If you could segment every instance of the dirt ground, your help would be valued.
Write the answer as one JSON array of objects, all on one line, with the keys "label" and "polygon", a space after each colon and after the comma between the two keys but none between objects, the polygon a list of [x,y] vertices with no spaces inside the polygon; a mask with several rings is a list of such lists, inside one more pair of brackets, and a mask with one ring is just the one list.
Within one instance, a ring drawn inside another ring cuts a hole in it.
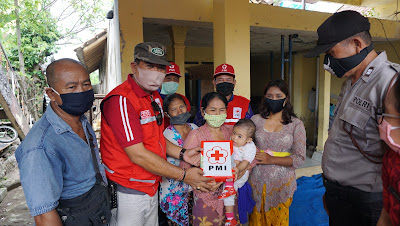
[{"label": "dirt ground", "polygon": [[25,199],[22,187],[20,186],[8,192],[5,198],[0,204],[0,225],[10,226],[34,225],[34,221],[32,216],[30,215]]},{"label": "dirt ground", "polygon": [[11,146],[1,150],[0,165],[0,188],[7,188],[8,191],[4,199],[0,201],[0,225],[3,226],[17,226],[34,225],[34,221],[32,216],[30,214],[26,202],[23,190],[20,184],[19,172],[17,164],[14,153],[17,147],[18,147],[19,141],[15,141]]}]

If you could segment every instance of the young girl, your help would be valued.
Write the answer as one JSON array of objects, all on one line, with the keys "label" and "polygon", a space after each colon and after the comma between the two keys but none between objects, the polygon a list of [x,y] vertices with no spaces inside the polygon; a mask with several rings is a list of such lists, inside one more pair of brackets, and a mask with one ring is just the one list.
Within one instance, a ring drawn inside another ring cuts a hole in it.
[{"label": "young girl", "polygon": [[[254,123],[249,119],[241,119],[233,126],[233,132],[231,138],[233,142],[233,156],[235,161],[240,161],[240,163],[236,166],[239,171],[245,170],[253,160],[256,154],[256,147],[253,141],[256,127]],[[235,182],[231,181],[225,181],[225,187],[219,199],[224,199],[225,212],[227,220],[226,221],[225,226],[231,226],[237,224],[234,214],[235,197],[236,191],[244,185],[248,179],[249,175],[247,170],[244,175]]]}]

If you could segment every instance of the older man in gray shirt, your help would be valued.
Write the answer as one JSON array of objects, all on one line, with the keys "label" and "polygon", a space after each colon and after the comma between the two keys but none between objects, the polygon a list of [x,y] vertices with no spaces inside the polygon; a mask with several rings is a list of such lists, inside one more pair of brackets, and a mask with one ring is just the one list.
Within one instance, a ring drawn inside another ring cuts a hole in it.
[{"label": "older man in gray shirt", "polygon": [[343,11],[330,16],[318,29],[319,38],[316,46],[304,56],[313,57],[325,52],[324,68],[335,76],[348,78],[344,81],[334,115],[334,119],[330,129],[328,139],[325,144],[322,162],[322,167],[324,175],[324,184],[326,188],[325,201],[330,220],[330,225],[376,225],[380,215],[383,203],[381,173],[381,163],[384,151],[376,121],[376,112],[382,107],[384,95],[392,79],[400,69],[400,65],[389,62],[385,52],[377,53],[373,48],[369,31],[370,25],[368,19],[353,11]]}]

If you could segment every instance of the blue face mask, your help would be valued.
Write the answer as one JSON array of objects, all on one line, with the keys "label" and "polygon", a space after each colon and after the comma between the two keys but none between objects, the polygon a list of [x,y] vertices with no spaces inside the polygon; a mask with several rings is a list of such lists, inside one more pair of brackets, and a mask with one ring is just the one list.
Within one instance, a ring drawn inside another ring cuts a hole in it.
[{"label": "blue face mask", "polygon": [[52,88],[51,89],[60,96],[62,101],[62,105],[59,105],[60,108],[67,113],[71,115],[78,116],[82,115],[86,112],[92,107],[94,99],[94,93],[93,89],[86,91],[78,93],[72,93],[60,94]]},{"label": "blue face mask", "polygon": [[179,83],[173,82],[163,82],[162,85],[161,91],[160,93],[164,95],[169,95],[175,93],[176,93],[177,90],[179,86]]}]

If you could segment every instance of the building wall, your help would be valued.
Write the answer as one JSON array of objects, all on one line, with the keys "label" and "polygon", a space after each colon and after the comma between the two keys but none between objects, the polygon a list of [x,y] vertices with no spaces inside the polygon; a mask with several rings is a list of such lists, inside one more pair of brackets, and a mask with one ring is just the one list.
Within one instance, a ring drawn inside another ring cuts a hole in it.
[{"label": "building wall", "polygon": [[[132,60],[134,45],[143,41],[143,18],[164,19],[170,19],[171,23],[178,21],[183,23],[188,22],[212,23],[215,18],[213,10],[213,1],[172,0],[172,2],[161,0],[144,1],[140,0],[120,0],[120,22],[122,73],[123,80],[125,80],[127,72],[130,71],[129,64]],[[249,8],[250,16],[248,26],[266,27],[285,30],[312,31],[316,32],[317,27],[330,15],[323,13],[289,9],[265,5],[251,4]],[[294,55],[292,83],[292,102],[295,107],[295,112],[303,121],[306,127],[308,140],[313,140],[315,116],[308,108],[308,96],[311,89],[316,86],[316,73],[317,69],[316,58],[306,59],[300,53]],[[251,97],[262,96],[263,87],[270,79],[270,64],[268,56],[260,59],[250,59],[250,77],[248,74],[240,78],[250,79],[249,84],[242,82],[250,91]],[[384,38],[387,34],[389,39],[399,39],[399,31],[399,22],[382,20],[386,30],[386,35],[381,28],[381,23],[371,18],[371,34],[376,38]],[[201,47],[185,47],[185,61],[206,62],[214,61],[213,48]],[[326,80],[327,75],[324,79],[326,94],[335,97],[339,95],[341,85],[344,80],[331,76],[330,80]],[[390,61],[400,62],[390,44],[383,42],[375,45],[377,49],[386,50]],[[273,65],[274,70],[273,79],[280,78],[280,59],[279,54],[275,54]],[[205,92],[212,89],[211,80],[201,82]],[[242,53],[235,51],[230,51],[226,59]],[[168,59],[173,60],[171,47],[168,47]],[[329,115],[325,115],[320,119],[320,124],[325,123]],[[400,41],[394,43],[396,49],[400,49]],[[332,97],[329,101],[335,105],[336,99]],[[236,7],[237,14],[243,11],[240,7]],[[229,37],[224,41],[230,41]],[[246,44],[249,40],[243,40]],[[144,10],[134,10],[138,8]]]},{"label": "building wall", "polygon": [[[396,63],[400,64],[400,60],[399,58],[400,56],[397,56],[396,53],[390,43],[386,41],[387,42],[378,42],[374,43],[374,47],[376,51],[386,51],[387,57],[388,55],[388,60]],[[400,41],[391,41],[391,42],[396,50],[397,50],[397,53],[400,54]]]},{"label": "building wall", "polygon": [[[305,126],[306,131],[307,139],[309,143],[313,143],[314,139],[315,130],[316,112],[309,109],[309,99],[310,91],[311,91],[316,89],[317,69],[317,62],[316,58],[307,58],[303,57],[302,53],[297,53],[299,54],[294,54],[293,61],[292,89],[291,96],[291,102],[294,107],[295,114],[302,120]],[[310,104],[315,106],[315,100],[310,102]]]}]

